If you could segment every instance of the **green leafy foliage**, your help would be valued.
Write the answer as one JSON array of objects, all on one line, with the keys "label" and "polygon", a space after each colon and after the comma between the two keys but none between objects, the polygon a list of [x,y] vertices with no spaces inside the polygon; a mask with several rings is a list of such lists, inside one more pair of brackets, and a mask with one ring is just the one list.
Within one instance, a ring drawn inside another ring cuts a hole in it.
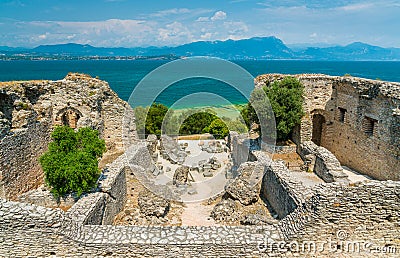
[{"label": "green leafy foliage", "polygon": [[146,118],[145,127],[145,131],[146,135],[150,134],[161,135],[161,130],[163,121],[168,109],[169,108],[164,105],[159,103],[153,103],[150,107],[147,114]]},{"label": "green leafy foliage", "polygon": [[179,131],[180,135],[200,134],[205,132],[204,129],[211,124],[214,120],[218,118],[217,116],[211,113],[205,112],[199,112],[188,116],[183,122],[181,126]]},{"label": "green leafy foliage", "polygon": [[212,134],[216,139],[222,139],[229,134],[229,130],[227,126],[220,118],[215,118],[210,124],[210,125],[204,128],[203,131],[204,132]]},{"label": "green leafy foliage", "polygon": [[247,131],[247,127],[242,120],[238,119],[233,120],[226,117],[219,119],[214,110],[210,109],[203,109],[199,111],[199,109],[173,110],[160,103],[154,103],[149,107],[136,107],[135,109],[136,128],[138,129],[138,133],[147,137],[147,135],[152,134],[159,136],[163,133],[171,135],[189,135],[206,133],[210,133],[218,138],[222,138],[228,135],[230,129],[242,133]]},{"label": "green leafy foliage", "polygon": [[39,160],[45,174],[45,182],[49,185],[54,196],[58,198],[66,194],[75,193],[79,196],[83,193],[89,191],[96,186],[97,179],[99,178],[100,172],[98,165],[98,158],[100,158],[106,149],[104,140],[99,139],[97,131],[90,128],[81,128],[76,132],[71,128],[67,126],[60,126],[55,128],[51,136],[53,140],[49,145],[48,151],[43,154]]},{"label": "green leafy foliage", "polygon": [[[262,89],[267,97],[274,113],[276,126],[277,140],[282,141],[288,140],[293,129],[296,125],[300,124],[302,116],[304,115],[303,106],[303,95],[304,87],[296,78],[290,77],[286,77],[281,81],[276,81]],[[255,110],[260,110],[268,113],[265,108],[256,108],[261,103],[267,106],[267,100],[263,100],[262,94],[258,91],[261,89],[255,89],[251,96],[250,103],[240,112],[248,126],[250,126],[252,122],[260,123]],[[264,117],[268,117],[267,113]]]}]

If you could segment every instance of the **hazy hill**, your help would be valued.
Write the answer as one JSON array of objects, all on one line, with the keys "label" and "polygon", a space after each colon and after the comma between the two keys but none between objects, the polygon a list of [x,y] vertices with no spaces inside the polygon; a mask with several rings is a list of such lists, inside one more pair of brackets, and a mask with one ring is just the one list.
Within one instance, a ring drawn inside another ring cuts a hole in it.
[{"label": "hazy hill", "polygon": [[37,56],[101,56],[107,57],[120,56],[149,56],[171,55],[179,57],[186,56],[212,56],[227,59],[292,59],[315,60],[400,60],[400,48],[384,48],[363,43],[357,42],[344,46],[314,47],[295,47],[292,49],[287,46],[279,39],[275,37],[257,37],[248,39],[219,41],[203,41],[195,42],[174,47],[169,47],[125,48],[121,47],[113,48],[97,47],[72,43],[53,45],[42,45],[32,49],[14,48],[4,46],[0,46],[0,53],[3,56],[21,54]]}]

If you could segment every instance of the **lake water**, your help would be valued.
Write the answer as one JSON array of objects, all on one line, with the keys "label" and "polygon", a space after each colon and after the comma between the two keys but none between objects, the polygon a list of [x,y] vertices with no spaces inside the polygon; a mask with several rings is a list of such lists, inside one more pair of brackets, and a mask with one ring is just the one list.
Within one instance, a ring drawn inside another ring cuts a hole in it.
[{"label": "lake water", "polygon": [[[100,79],[107,81],[113,90],[124,100],[128,100],[134,88],[147,73],[168,62],[160,60],[105,60],[101,61],[95,60],[87,60],[83,61],[0,61],[0,81],[44,79],[51,80],[63,79],[68,72],[79,72],[89,74],[94,77],[98,75]],[[320,73],[341,76],[348,74],[353,76],[374,79],[378,78],[382,80],[400,82],[400,62],[367,62],[315,61],[279,60],[269,61],[234,61],[254,76],[267,73],[283,73],[287,74],[310,73]],[[170,86],[157,97],[156,101],[169,106],[179,99],[190,94],[198,92],[208,92],[221,96],[232,103],[237,104],[246,102],[246,96],[244,96],[228,85],[219,81],[200,78],[194,78],[178,82]],[[199,95],[194,102],[182,103],[180,107],[220,105],[225,104],[206,95]]]}]

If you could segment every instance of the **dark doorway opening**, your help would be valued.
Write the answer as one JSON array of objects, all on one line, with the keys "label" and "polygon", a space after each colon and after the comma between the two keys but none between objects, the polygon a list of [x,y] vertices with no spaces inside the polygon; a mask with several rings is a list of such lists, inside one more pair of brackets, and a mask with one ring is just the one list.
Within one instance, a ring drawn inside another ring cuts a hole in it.
[{"label": "dark doorway opening", "polygon": [[324,116],[319,114],[314,114],[312,118],[313,123],[312,140],[315,144],[319,146],[321,145],[321,141],[323,129],[323,127],[326,121]]}]

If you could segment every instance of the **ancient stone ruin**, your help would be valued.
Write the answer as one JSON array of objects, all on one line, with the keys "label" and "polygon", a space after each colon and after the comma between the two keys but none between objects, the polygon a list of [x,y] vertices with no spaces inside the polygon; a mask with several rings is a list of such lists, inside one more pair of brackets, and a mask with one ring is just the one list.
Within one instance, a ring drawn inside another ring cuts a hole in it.
[{"label": "ancient stone ruin", "polygon": [[[398,257],[400,250],[400,155],[400,84],[349,77],[337,77],[321,75],[295,75],[305,86],[304,106],[306,113],[301,123],[293,132],[294,146],[266,146],[260,139],[255,125],[249,134],[241,135],[232,131],[224,142],[208,144],[200,153],[224,154],[230,157],[226,162],[211,158],[189,165],[184,163],[191,159],[189,145],[163,135],[160,142],[155,135],[144,140],[139,140],[136,134],[132,110],[127,103],[119,99],[106,82],[80,74],[70,74],[58,81],[0,82],[0,256],[31,257],[123,256],[138,257],[260,257],[338,257]],[[47,149],[53,127],[61,124],[76,128],[87,126],[97,129],[106,142],[107,152],[101,163],[102,174],[99,180],[98,188],[76,200],[68,196],[60,207],[55,205],[43,184],[43,173],[36,159]],[[183,203],[176,200],[172,190],[192,183],[190,175],[197,179],[211,180],[221,172],[226,182],[222,192],[200,203]],[[286,75],[270,74],[259,76],[255,81],[256,87],[264,86],[275,80],[280,80]],[[163,176],[168,182],[164,185],[148,181]],[[201,173],[211,172],[211,176],[205,178]]]}]

